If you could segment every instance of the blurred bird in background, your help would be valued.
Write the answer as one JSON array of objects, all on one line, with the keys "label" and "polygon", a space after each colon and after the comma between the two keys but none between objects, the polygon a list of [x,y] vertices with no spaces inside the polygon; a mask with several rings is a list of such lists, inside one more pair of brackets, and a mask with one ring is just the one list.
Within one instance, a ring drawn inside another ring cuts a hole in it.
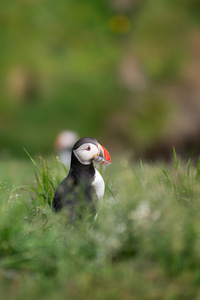
[{"label": "blurred bird in background", "polygon": [[73,131],[69,130],[65,130],[65,131],[60,132],[57,136],[54,143],[54,147],[57,154],[61,162],[69,169],[71,161],[71,152],[73,147],[75,143],[78,139],[79,137],[77,133]]}]

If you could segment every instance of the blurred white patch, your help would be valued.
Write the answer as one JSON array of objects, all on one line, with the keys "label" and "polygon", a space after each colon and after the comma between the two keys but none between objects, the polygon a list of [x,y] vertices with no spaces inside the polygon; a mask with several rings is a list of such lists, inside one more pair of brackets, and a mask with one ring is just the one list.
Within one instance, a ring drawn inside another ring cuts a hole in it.
[{"label": "blurred white patch", "polygon": [[126,231],[127,227],[125,223],[121,223],[117,225],[115,229],[117,233],[118,233],[122,234]]},{"label": "blurred white patch", "polygon": [[71,159],[71,152],[73,147],[75,143],[78,139],[79,138],[77,133],[73,131],[67,130],[58,134],[54,142],[54,147],[56,151],[61,162],[68,168],[70,167]]},{"label": "blurred white patch", "polygon": [[140,223],[144,223],[147,221],[157,221],[160,217],[160,211],[156,210],[155,211],[151,210],[151,209],[148,202],[145,201],[141,203],[136,207],[136,209],[130,212],[128,218],[137,221]]},{"label": "blurred white patch", "polygon": [[148,203],[145,202],[140,204],[139,205],[135,211],[134,214],[134,218],[139,219],[143,219],[149,217],[149,216],[151,212],[150,208]]}]

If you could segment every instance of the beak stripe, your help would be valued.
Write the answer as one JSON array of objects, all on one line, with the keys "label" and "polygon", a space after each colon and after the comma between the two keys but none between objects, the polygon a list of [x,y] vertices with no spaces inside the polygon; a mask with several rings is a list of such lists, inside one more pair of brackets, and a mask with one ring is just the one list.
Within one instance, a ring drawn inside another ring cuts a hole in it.
[{"label": "beak stripe", "polygon": [[100,156],[104,158],[104,154],[102,146],[100,147],[99,148],[99,156]]}]

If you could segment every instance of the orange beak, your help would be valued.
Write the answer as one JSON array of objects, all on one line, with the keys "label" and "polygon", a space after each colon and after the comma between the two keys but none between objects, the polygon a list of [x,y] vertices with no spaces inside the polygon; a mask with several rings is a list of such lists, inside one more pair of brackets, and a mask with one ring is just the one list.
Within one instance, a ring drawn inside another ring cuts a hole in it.
[{"label": "orange beak", "polygon": [[99,144],[98,143],[98,147],[99,149],[98,154],[94,155],[94,161],[107,165],[111,164],[111,160],[109,152],[102,146]]},{"label": "orange beak", "polygon": [[106,148],[101,145],[98,145],[101,147],[100,152],[100,154],[99,154],[101,157],[101,150],[102,148],[103,153],[103,159],[106,161],[103,161],[100,163],[109,164],[107,165],[111,164],[111,158],[109,153]]}]

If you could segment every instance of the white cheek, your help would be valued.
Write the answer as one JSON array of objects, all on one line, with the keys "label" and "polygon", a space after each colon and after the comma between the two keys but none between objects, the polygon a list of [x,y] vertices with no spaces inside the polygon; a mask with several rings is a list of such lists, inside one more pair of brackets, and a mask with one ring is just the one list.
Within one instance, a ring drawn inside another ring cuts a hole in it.
[{"label": "white cheek", "polygon": [[91,157],[90,156],[88,152],[84,151],[78,151],[80,152],[76,153],[76,155],[79,161],[83,164],[90,164]]},{"label": "white cheek", "polygon": [[75,150],[74,151],[75,156],[76,156],[81,163],[86,165],[90,164],[93,158],[98,152],[98,150],[96,146],[92,144],[90,145],[91,149],[90,151],[84,149],[87,148],[83,145],[79,148]]}]

